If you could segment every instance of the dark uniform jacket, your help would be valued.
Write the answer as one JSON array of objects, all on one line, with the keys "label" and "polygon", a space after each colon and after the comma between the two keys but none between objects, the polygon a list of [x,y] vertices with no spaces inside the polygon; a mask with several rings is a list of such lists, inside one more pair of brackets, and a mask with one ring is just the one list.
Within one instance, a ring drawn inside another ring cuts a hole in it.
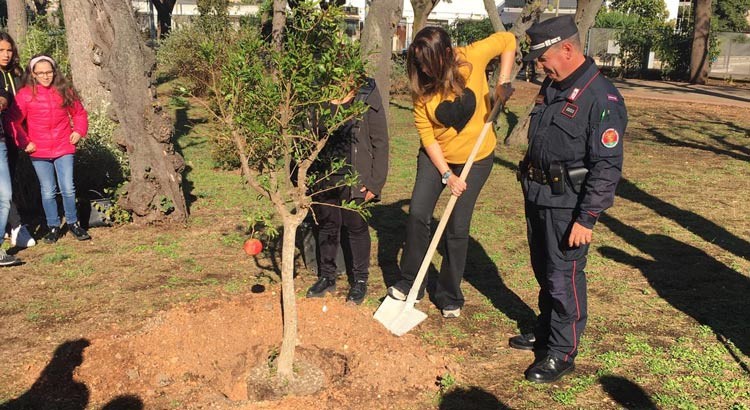
[{"label": "dark uniform jacket", "polygon": [[521,178],[526,199],[539,206],[559,208],[578,208],[577,222],[588,228],[592,228],[600,214],[613,204],[616,186],[621,176],[623,161],[623,138],[627,123],[627,113],[622,96],[609,80],[602,75],[593,60],[587,58],[586,62],[562,82],[556,83],[547,78],[543,83],[531,115],[529,130],[529,147],[521,167],[522,175],[529,166],[546,172],[557,163],[569,171],[583,167],[589,171],[580,186],[567,177],[564,193],[555,196],[549,184],[542,184],[528,178]]},{"label": "dark uniform jacket", "polygon": [[[357,173],[359,180],[350,190],[349,199],[358,198],[364,198],[365,194],[358,189],[364,186],[375,195],[374,201],[380,200],[380,195],[385,183],[388,170],[389,142],[386,115],[382,102],[380,94],[374,79],[368,78],[365,84],[359,90],[354,100],[364,102],[367,106],[367,111],[359,118],[352,119],[338,129],[330,136],[325,148],[321,152],[311,170],[318,172],[323,172],[330,167],[330,161],[345,158],[348,165]],[[350,167],[344,167],[329,179],[328,183],[334,182],[344,174],[350,172]]]}]

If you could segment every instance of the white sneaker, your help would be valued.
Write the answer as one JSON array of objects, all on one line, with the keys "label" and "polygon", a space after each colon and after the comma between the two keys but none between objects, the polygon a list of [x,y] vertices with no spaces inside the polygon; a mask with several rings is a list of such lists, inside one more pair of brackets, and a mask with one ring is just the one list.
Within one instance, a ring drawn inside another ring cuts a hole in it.
[{"label": "white sneaker", "polygon": [[11,229],[11,235],[10,241],[12,246],[16,247],[25,248],[36,246],[36,242],[24,224],[19,226]]}]

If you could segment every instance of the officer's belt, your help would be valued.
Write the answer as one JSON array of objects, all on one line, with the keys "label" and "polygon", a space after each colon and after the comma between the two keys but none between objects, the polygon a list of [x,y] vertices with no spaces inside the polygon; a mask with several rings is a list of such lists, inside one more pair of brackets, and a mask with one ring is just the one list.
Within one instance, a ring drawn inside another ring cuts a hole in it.
[{"label": "officer's belt", "polygon": [[549,184],[550,179],[548,174],[549,173],[541,169],[535,168],[533,166],[529,166],[523,173],[527,178],[537,183],[545,185]]}]

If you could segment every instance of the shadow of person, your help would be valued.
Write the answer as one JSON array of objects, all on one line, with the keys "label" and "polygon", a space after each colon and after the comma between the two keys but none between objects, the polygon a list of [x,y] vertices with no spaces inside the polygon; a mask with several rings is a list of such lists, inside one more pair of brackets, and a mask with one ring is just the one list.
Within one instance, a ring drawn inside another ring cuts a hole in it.
[{"label": "shadow of person", "polygon": [[85,384],[74,380],[73,375],[74,369],[83,362],[83,351],[91,343],[86,339],[78,339],[76,340],[68,341],[58,346],[48,364],[28,391],[17,398],[0,405],[0,410],[23,410],[34,409],[57,410],[82,410],[86,408],[89,398],[89,391]]},{"label": "shadow of person", "polygon": [[498,400],[496,396],[478,387],[472,386],[470,387],[459,387],[452,389],[442,396],[439,406],[439,410],[504,410],[510,408]]},{"label": "shadow of person", "polygon": [[659,409],[645,391],[637,384],[623,377],[610,375],[600,377],[599,382],[606,393],[621,406],[625,409],[654,410]]},{"label": "shadow of person", "polygon": [[144,407],[143,403],[138,396],[126,395],[124,396],[119,396],[107,403],[101,410],[142,410]]},{"label": "shadow of person", "polygon": [[599,252],[604,256],[613,260],[639,269],[657,294],[673,306],[693,318],[701,324],[711,327],[719,340],[726,345],[727,339],[746,355],[750,355],[750,329],[747,325],[747,318],[750,314],[750,306],[747,302],[747,296],[750,292],[750,279],[712,257],[702,250],[664,235],[654,234],[647,234],[606,214],[600,218],[600,222],[648,257],[642,257],[628,254],[622,250],[610,247],[600,247]]},{"label": "shadow of person", "polygon": [[376,232],[378,240],[377,258],[378,264],[382,272],[386,288],[397,282],[400,278],[400,272],[398,255],[403,247],[406,237],[406,224],[408,216],[407,211],[403,208],[408,207],[409,199],[403,199],[396,202],[388,204],[379,204],[373,207],[371,211],[372,215],[368,221],[370,225]]},{"label": "shadow of person", "polygon": [[496,265],[486,252],[481,244],[472,237],[469,237],[469,242],[464,279],[482,294],[490,300],[494,307],[516,323],[519,331],[523,334],[533,332],[533,326],[536,319],[536,315],[532,308],[525,303],[522,299],[505,285]]}]

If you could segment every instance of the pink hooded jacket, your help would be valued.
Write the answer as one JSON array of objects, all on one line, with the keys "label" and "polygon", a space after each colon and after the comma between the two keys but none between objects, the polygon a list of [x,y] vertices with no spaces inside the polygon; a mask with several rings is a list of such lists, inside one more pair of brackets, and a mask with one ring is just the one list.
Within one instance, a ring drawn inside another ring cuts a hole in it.
[{"label": "pink hooded jacket", "polygon": [[[8,121],[12,134],[19,149],[25,149],[29,142],[34,142],[37,150],[29,155],[34,158],[55,159],[68,154],[75,154],[76,146],[70,143],[70,134],[75,131],[85,138],[88,128],[88,114],[78,99],[71,107],[62,107],[63,99],[54,87],[36,86],[37,94],[33,95],[31,87],[25,86],[16,93],[15,102],[9,110]],[[23,126],[24,119],[26,124],[25,130]]]}]

